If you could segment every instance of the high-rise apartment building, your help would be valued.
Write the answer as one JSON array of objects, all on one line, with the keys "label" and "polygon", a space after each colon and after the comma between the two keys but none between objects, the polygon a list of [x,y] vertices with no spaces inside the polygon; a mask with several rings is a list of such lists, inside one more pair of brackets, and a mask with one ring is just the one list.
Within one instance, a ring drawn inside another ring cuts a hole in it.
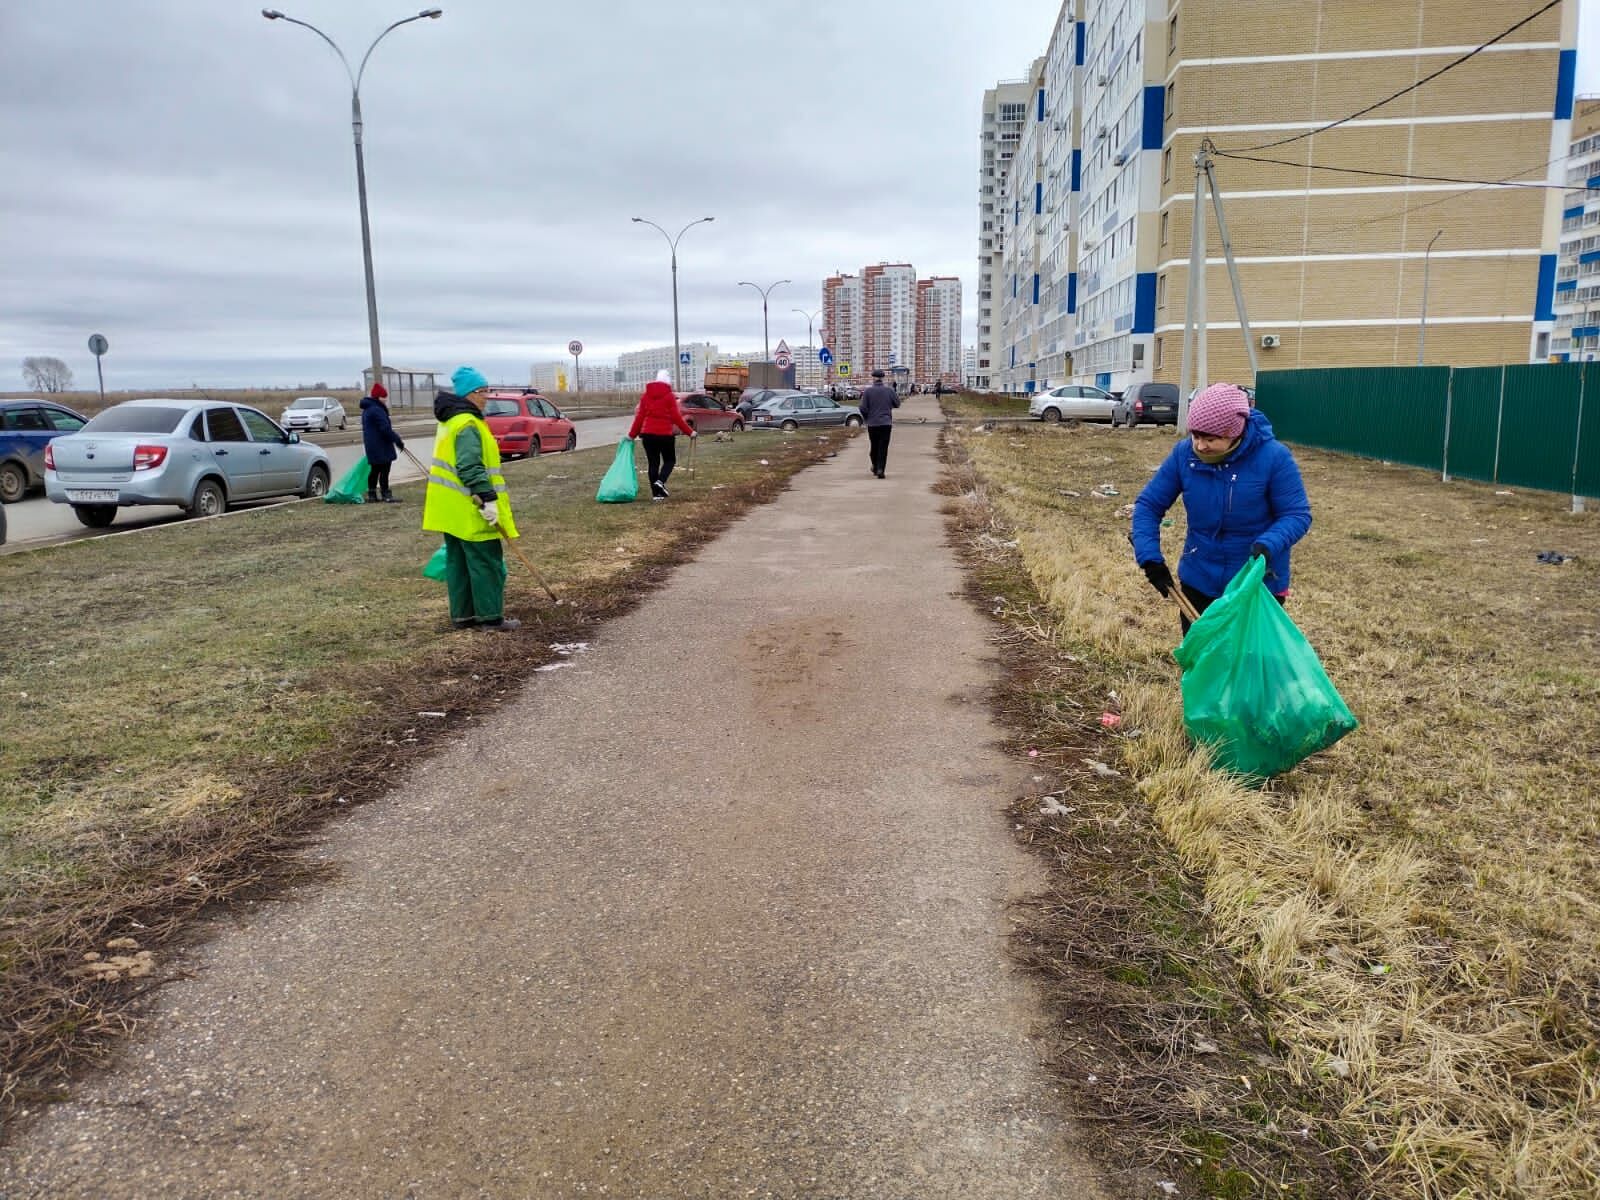
[{"label": "high-rise apartment building", "polygon": [[681,344],[681,351],[689,356],[689,362],[680,365],[674,355],[674,347],[669,345],[624,353],[618,356],[617,368],[622,380],[621,386],[627,391],[641,391],[662,370],[667,370],[675,380],[681,380],[682,391],[692,391],[702,386],[707,367],[718,359],[718,349],[714,344],[696,342]]},{"label": "high-rise apartment building", "polygon": [[824,344],[828,346],[837,365],[850,368],[847,378],[858,378],[861,374],[858,357],[862,341],[862,294],[861,280],[858,276],[840,273],[823,281],[823,318]]},{"label": "high-rise apartment building", "polygon": [[[1034,65],[1013,159],[996,183],[994,212],[980,199],[980,238],[1005,225],[998,276],[980,275],[979,356],[991,361],[991,386],[1019,392],[1070,380],[1119,389],[1141,378],[1177,379],[1180,371],[1197,150],[1209,140],[1261,368],[1415,362],[1424,271],[1430,276],[1426,348],[1429,361],[1466,364],[1541,359],[1553,351],[1559,229],[1580,199],[1562,196],[1571,144],[1577,3],[1570,0],[1386,105],[1360,113],[1498,36],[1521,14],[1473,0],[1306,0],[1273,20],[1266,6],[1227,0],[1066,0],[1044,57]],[[1215,216],[1206,212],[1208,375],[1249,381],[1250,367],[1223,260]],[[1554,182],[1556,190],[1462,184],[1461,180]],[[998,317],[990,343],[983,341],[985,279]],[[985,93],[985,121],[998,100]]]},{"label": "high-rise apartment building", "polygon": [[1555,324],[1550,356],[1560,361],[1595,361],[1600,358],[1600,191],[1585,190],[1600,187],[1600,98],[1584,97],[1577,101],[1573,120],[1571,156],[1564,164],[1566,184],[1569,190],[1564,199],[1554,297]]},{"label": "high-rise apartment building", "polygon": [[942,383],[949,387],[959,386],[962,381],[962,292],[960,280],[953,277],[932,277],[916,283],[916,324],[913,381],[924,384]]},{"label": "high-rise apartment building", "polygon": [[571,358],[564,360],[549,360],[533,364],[530,371],[530,384],[542,392],[572,391],[576,384],[582,391],[615,391],[621,386],[618,376],[618,369],[612,364],[601,363],[595,364],[581,363],[575,376]]},{"label": "high-rise apartment building", "polygon": [[1020,143],[1022,129],[1034,91],[1033,80],[1042,65],[1042,60],[1035,63],[1026,79],[1002,81],[984,93],[980,133],[979,206],[980,218],[977,295],[976,359],[970,385],[985,389],[991,386],[991,372],[998,364],[995,348],[999,324],[997,303],[1002,294],[1001,287],[1008,223],[1002,210],[1005,182]]},{"label": "high-rise apartment building", "polygon": [[862,294],[862,336],[858,362],[854,363],[858,373],[899,368],[909,373],[913,366],[916,334],[916,272],[912,265],[880,263],[863,269],[861,278]]}]

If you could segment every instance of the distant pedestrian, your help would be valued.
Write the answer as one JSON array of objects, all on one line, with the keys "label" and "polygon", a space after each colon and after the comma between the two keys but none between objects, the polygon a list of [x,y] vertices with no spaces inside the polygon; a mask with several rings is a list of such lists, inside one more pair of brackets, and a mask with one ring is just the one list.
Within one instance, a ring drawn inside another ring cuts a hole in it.
[{"label": "distant pedestrian", "polygon": [[886,478],[886,464],[893,423],[893,410],[900,406],[901,401],[896,391],[884,383],[885,371],[876,368],[872,373],[873,383],[863,391],[859,406],[868,435],[871,473],[879,479]]},{"label": "distant pedestrian", "polygon": [[482,416],[486,378],[471,366],[461,366],[452,375],[453,392],[438,393],[433,411],[439,423],[426,490],[422,528],[443,534],[446,553],[446,580],[451,621],[456,628],[503,632],[517,629],[521,622],[504,614],[505,565],[501,538],[517,538],[497,444]]},{"label": "distant pedestrian", "polygon": [[[1216,383],[1196,395],[1188,413],[1189,437],[1177,443],[1135,501],[1130,538],[1137,562],[1152,586],[1165,597],[1177,585],[1200,613],[1206,609],[1253,556],[1266,558],[1265,584],[1283,602],[1290,587],[1290,550],[1311,527],[1311,511],[1298,466],[1288,448],[1276,440],[1266,414],[1252,408],[1245,392],[1234,384]],[[1187,534],[1176,582],[1164,559],[1161,546],[1161,518],[1181,495],[1187,518]],[[1180,619],[1186,633],[1189,619]]]},{"label": "distant pedestrian", "polygon": [[667,481],[676,465],[675,430],[680,429],[691,438],[696,437],[696,431],[687,423],[672,387],[670,374],[663,369],[646,388],[638,404],[627,438],[640,438],[646,451],[648,477],[653,501],[668,500]]},{"label": "distant pedestrian", "polygon": [[374,383],[369,396],[362,399],[360,404],[364,451],[370,468],[366,499],[368,503],[374,503],[381,499],[385,503],[398,503],[390,488],[390,473],[398,451],[404,449],[404,443],[393,427],[386,403],[387,391],[381,383]]}]

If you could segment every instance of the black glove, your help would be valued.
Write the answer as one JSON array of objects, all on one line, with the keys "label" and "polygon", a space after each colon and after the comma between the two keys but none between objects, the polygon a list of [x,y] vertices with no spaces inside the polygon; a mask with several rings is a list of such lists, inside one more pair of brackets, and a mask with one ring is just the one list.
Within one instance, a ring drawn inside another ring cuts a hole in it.
[{"label": "black glove", "polygon": [[1163,597],[1170,595],[1174,586],[1174,579],[1168,566],[1162,561],[1153,560],[1138,564],[1151,584]]},{"label": "black glove", "polygon": [[1259,557],[1264,559],[1269,557],[1269,553],[1268,549],[1264,544],[1257,542],[1252,545],[1250,549],[1250,557],[1253,558]]},{"label": "black glove", "polygon": [[399,450],[404,451],[405,447],[403,440],[397,439],[396,446]]}]

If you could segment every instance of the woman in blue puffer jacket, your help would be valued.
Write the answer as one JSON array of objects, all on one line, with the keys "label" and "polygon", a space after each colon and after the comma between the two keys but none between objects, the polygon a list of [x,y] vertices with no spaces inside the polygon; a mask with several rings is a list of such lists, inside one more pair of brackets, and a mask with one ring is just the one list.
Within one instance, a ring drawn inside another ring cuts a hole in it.
[{"label": "woman in blue puffer jacket", "polygon": [[373,504],[380,499],[386,503],[398,502],[390,487],[390,471],[397,458],[396,450],[404,450],[404,442],[393,428],[386,403],[387,391],[381,383],[375,383],[369,396],[361,400],[362,425],[364,450],[370,469],[366,501]]},{"label": "woman in blue puffer jacket", "polygon": [[[1165,597],[1178,585],[1199,612],[1211,604],[1252,556],[1266,558],[1265,583],[1281,603],[1290,588],[1290,549],[1311,527],[1311,510],[1297,464],[1288,448],[1276,440],[1269,422],[1236,384],[1216,383],[1203,390],[1192,402],[1188,418],[1189,437],[1178,443],[1135,501],[1131,537],[1136,560],[1151,584]],[[1160,536],[1162,517],[1181,494],[1189,527],[1175,582],[1162,554]]]}]

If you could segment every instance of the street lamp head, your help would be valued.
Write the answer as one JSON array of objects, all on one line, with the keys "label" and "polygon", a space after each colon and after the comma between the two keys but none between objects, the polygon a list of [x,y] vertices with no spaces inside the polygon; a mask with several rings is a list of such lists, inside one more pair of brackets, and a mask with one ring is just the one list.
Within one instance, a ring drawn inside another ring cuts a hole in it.
[{"label": "street lamp head", "polygon": [[710,222],[716,219],[712,216],[707,216],[702,218],[702,221],[706,222]]},{"label": "street lamp head", "polygon": [[441,18],[443,10],[439,8],[431,8],[420,11],[418,17],[425,17],[433,19]]},{"label": "street lamp head", "polygon": [[636,217],[632,217],[631,220],[634,223],[643,223],[643,219]]},{"label": "street lamp head", "polygon": [[274,20],[281,18],[284,14],[277,10],[269,9],[262,9],[262,15],[265,19]]}]

